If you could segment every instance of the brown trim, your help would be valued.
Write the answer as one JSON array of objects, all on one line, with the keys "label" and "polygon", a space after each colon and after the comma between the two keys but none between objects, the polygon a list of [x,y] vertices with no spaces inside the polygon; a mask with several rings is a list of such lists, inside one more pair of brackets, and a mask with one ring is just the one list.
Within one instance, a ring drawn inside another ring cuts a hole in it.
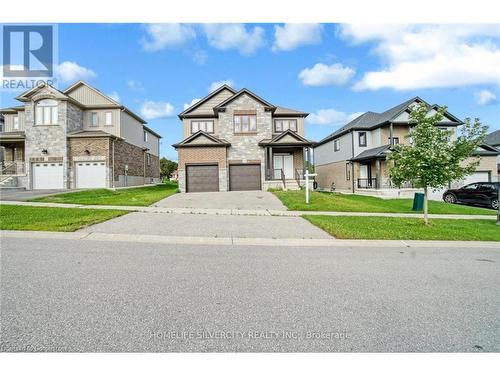
[{"label": "brown trim", "polygon": [[243,164],[243,160],[227,160],[228,165],[231,164]]},{"label": "brown trim", "polygon": [[230,147],[231,145],[227,143],[214,143],[212,144],[181,144],[173,145],[174,148],[178,148],[197,147]]},{"label": "brown trim", "polygon": [[233,115],[257,115],[257,111],[255,110],[239,110],[235,109],[233,112]]},{"label": "brown trim", "polygon": [[[194,134],[201,130],[207,134],[214,134],[215,130],[215,123],[213,119],[205,120],[204,121],[200,119],[198,120],[191,120],[190,123],[190,134]],[[209,131],[197,128],[199,129],[195,132],[193,132],[193,122],[199,122],[197,123],[206,122],[211,122],[212,124],[212,131],[209,132]]]},{"label": "brown trim", "polygon": [[[284,118],[277,119],[273,119],[273,133],[276,134],[280,134],[289,130],[292,132],[297,133],[298,131],[298,120],[293,118],[288,118],[284,117]],[[288,128],[290,129],[287,129],[279,131],[276,128],[276,122],[279,121],[286,121],[284,120],[291,121],[295,121],[295,130]]]},{"label": "brown trim", "polygon": [[258,132],[241,132],[237,133],[233,133],[233,135],[238,136],[243,136],[254,135],[258,135]]}]

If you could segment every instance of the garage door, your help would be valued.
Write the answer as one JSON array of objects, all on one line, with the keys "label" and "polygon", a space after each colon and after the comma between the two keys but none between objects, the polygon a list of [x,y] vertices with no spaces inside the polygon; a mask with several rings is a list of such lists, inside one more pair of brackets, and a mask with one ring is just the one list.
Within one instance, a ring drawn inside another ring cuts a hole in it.
[{"label": "garage door", "polygon": [[234,191],[251,190],[261,190],[261,169],[260,164],[246,164],[244,165],[230,165],[229,172],[230,176],[229,181],[230,187],[229,185],[230,190]]},{"label": "garage door", "polygon": [[75,164],[76,188],[106,188],[106,169],[105,162],[76,162]]},{"label": "garage door", "polygon": [[191,165],[186,167],[186,192],[206,192],[219,191],[219,176],[218,165]]},{"label": "garage door", "polygon": [[33,183],[33,189],[63,189],[63,162],[58,162],[52,163],[35,163],[32,165]]},{"label": "garage door", "polygon": [[471,183],[480,182],[490,182],[490,176],[489,172],[476,172],[472,174],[468,176],[467,176],[463,182],[463,186]]}]

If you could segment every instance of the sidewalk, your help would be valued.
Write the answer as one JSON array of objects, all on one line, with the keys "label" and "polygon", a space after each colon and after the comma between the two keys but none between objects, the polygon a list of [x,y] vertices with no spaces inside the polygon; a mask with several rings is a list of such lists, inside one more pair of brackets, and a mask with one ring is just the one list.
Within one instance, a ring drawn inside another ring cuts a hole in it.
[{"label": "sidewalk", "polygon": [[[414,218],[422,218],[422,213],[404,213],[348,212],[322,211],[296,211],[266,210],[262,209],[254,210],[226,209],[208,209],[186,208],[170,208],[151,206],[126,206],[92,205],[69,204],[53,203],[14,201],[1,201],[0,204],[42,207],[76,208],[89,209],[114,209],[135,212],[155,213],[180,214],[228,215],[268,216],[280,216],[299,217],[305,215],[345,216],[360,216],[391,217]],[[493,212],[491,215],[468,215],[446,214],[429,214],[429,218],[442,219],[462,219],[483,220],[485,219],[496,220],[496,216]]]},{"label": "sidewalk", "polygon": [[220,245],[243,246],[265,246],[288,247],[328,247],[332,249],[349,247],[392,248],[399,248],[403,247],[410,248],[489,248],[498,249],[499,243],[487,241],[436,241],[398,240],[360,240],[322,239],[306,239],[292,238],[284,239],[262,238],[215,237],[172,236],[152,235],[122,234],[87,232],[78,231],[72,232],[16,231],[4,230],[0,232],[0,237],[5,238],[55,239],[66,240],[121,242],[174,244],[189,245]]}]

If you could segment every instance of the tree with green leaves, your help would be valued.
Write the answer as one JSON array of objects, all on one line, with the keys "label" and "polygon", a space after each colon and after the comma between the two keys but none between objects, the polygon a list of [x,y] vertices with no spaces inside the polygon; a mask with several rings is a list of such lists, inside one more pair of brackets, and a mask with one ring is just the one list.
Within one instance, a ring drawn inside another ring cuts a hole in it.
[{"label": "tree with green leaves", "polygon": [[409,144],[400,144],[393,147],[388,158],[391,162],[389,168],[389,174],[393,183],[398,186],[405,182],[411,182],[415,187],[424,189],[424,222],[428,225],[428,197],[429,189],[439,189],[445,187],[450,183],[461,179],[474,172],[479,162],[479,158],[472,156],[477,147],[481,145],[486,135],[487,127],[482,125],[479,119],[471,120],[466,118],[458,134],[454,137],[454,132],[438,127],[439,122],[443,119],[446,107],[438,108],[436,114],[430,115],[428,105],[422,104],[414,107],[410,115],[410,121]]},{"label": "tree with green leaves", "polygon": [[170,178],[172,174],[178,167],[178,163],[175,162],[167,159],[163,156],[160,160],[160,175],[162,179],[166,177]]}]

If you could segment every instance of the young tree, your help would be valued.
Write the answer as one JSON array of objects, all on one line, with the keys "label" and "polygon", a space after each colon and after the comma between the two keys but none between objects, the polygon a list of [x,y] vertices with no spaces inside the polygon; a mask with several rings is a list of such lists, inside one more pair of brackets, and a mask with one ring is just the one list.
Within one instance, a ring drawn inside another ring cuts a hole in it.
[{"label": "young tree", "polygon": [[462,179],[466,176],[474,172],[479,162],[479,158],[471,156],[477,147],[483,142],[487,129],[477,118],[473,122],[467,117],[456,138],[452,136],[453,132],[441,129],[437,126],[446,111],[446,107],[439,108],[436,114],[429,116],[429,109],[426,105],[422,104],[413,109],[410,115],[410,122],[409,145],[401,144],[394,146],[388,158],[392,162],[389,171],[391,180],[397,185],[410,181],[416,188],[424,188],[424,222],[428,225],[428,197],[429,189],[438,189],[447,186],[450,182]]},{"label": "young tree", "polygon": [[178,168],[178,164],[176,162],[169,160],[164,157],[163,156],[160,160],[160,172],[161,178],[165,177],[170,178],[172,173],[173,172]]}]

